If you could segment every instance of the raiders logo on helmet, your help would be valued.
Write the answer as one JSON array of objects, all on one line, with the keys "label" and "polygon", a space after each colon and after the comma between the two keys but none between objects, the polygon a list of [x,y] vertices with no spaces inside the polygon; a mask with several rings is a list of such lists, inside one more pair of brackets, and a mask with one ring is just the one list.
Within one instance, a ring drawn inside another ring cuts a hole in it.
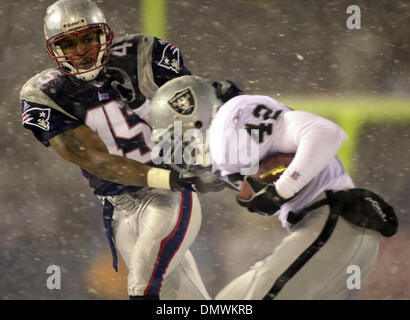
[{"label": "raiders logo on helmet", "polygon": [[189,88],[187,88],[177,92],[176,93],[169,101],[168,99],[168,103],[173,110],[178,113],[185,116],[189,116],[190,115],[194,112],[195,108],[195,100],[194,96]]}]

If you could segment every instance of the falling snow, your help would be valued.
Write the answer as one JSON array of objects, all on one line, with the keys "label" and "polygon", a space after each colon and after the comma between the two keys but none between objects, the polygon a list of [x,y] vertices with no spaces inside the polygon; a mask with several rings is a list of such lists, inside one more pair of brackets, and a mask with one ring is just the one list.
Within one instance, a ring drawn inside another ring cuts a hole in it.
[{"label": "falling snow", "polygon": [[[361,126],[352,156],[352,172],[357,186],[368,188],[383,195],[395,206],[401,224],[398,234],[391,239],[381,238],[379,258],[367,281],[352,299],[410,299],[410,263],[409,173],[410,163],[408,134],[410,129],[409,64],[409,20],[404,1],[363,1],[362,30],[348,30],[345,26],[347,1],[313,2],[307,7],[304,1],[194,0],[190,1],[173,1],[167,11],[167,40],[178,46],[186,64],[193,74],[216,80],[232,79],[247,93],[270,95],[294,108],[302,107],[312,101],[325,107],[331,102],[332,108],[352,107],[359,111],[370,110],[360,121]],[[110,252],[103,228],[101,203],[94,195],[77,167],[66,162],[37,142],[31,134],[22,128],[19,92],[24,82],[37,73],[54,66],[45,53],[42,21],[49,0],[28,0],[24,1],[3,1],[0,5],[1,54],[0,93],[2,97],[0,119],[3,125],[0,143],[2,147],[0,178],[1,213],[0,234],[0,299],[126,299],[126,266],[120,261],[120,272],[116,274],[112,271]],[[213,295],[231,280],[246,270],[255,262],[271,252],[286,233],[275,217],[264,217],[247,212],[235,204],[233,191],[226,190],[221,193],[201,195],[203,224],[192,250],[209,291]],[[98,1],[117,37],[142,32],[141,11],[135,0]],[[61,266],[63,289],[58,292],[46,288],[46,268],[51,265]],[[409,107],[407,112],[392,114],[404,106]]]}]

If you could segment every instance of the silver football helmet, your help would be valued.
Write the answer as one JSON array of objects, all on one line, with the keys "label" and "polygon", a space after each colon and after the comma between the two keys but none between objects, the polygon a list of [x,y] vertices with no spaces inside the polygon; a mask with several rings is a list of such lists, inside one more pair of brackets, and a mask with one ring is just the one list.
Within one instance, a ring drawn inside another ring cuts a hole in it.
[{"label": "silver football helmet", "polygon": [[191,129],[196,130],[200,137],[194,134],[189,138],[194,139],[200,138],[199,143],[203,144],[202,148],[203,152],[197,156],[196,164],[209,165],[208,161],[205,161],[204,156],[209,160],[209,155],[205,155],[208,149],[206,143],[206,131],[209,127],[218,107],[222,105],[222,101],[217,97],[215,88],[211,82],[196,76],[182,76],[169,81],[159,88],[155,94],[150,104],[150,124],[153,130],[153,137],[156,143],[160,143],[163,136],[162,132],[168,132],[172,138],[174,148],[181,147],[174,144],[178,141],[183,144],[187,141],[180,136],[190,133]]},{"label": "silver football helmet", "polygon": [[[107,24],[103,13],[92,0],[59,0],[48,7],[44,22],[44,31],[46,39],[46,46],[48,55],[56,62],[61,72],[67,75],[73,75],[82,80],[89,81],[95,79],[103,67],[109,60],[109,53],[114,35]],[[82,51],[70,54],[65,54],[58,42],[73,36],[77,36],[92,31],[97,31],[99,43]],[[87,58],[91,67],[82,67],[78,63]]]}]

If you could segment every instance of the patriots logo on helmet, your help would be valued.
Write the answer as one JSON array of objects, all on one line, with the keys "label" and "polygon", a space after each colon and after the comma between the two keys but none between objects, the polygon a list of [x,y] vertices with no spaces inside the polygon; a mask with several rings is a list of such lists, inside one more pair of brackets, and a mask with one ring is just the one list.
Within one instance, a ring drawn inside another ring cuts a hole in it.
[{"label": "patriots logo on helmet", "polygon": [[191,115],[194,111],[195,107],[195,100],[193,95],[190,89],[186,87],[186,89],[176,92],[176,93],[168,102],[172,109],[178,113],[185,116]]},{"label": "patriots logo on helmet", "polygon": [[49,120],[51,112],[51,108],[44,108],[34,107],[25,111],[22,116],[22,121],[23,125],[30,125],[38,127],[46,131],[50,130],[49,129]]},{"label": "patriots logo on helmet", "polygon": [[180,53],[178,48],[171,44],[168,44],[164,49],[163,51],[161,60],[158,65],[164,68],[169,69],[175,72],[175,73],[179,73],[180,69]]}]

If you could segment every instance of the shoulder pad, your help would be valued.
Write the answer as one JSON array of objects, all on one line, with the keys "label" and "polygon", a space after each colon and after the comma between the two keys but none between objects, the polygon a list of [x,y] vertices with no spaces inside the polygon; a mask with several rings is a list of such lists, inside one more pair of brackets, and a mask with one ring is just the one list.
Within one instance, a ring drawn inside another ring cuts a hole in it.
[{"label": "shoulder pad", "polygon": [[57,110],[73,119],[78,120],[76,117],[70,114],[56,104],[56,102],[49,97],[45,92],[49,90],[58,90],[58,86],[62,85],[65,80],[64,75],[57,69],[48,69],[36,75],[28,80],[24,85],[20,92],[20,100],[29,101],[38,104],[48,106],[52,108]]},{"label": "shoulder pad", "polygon": [[53,84],[60,76],[63,76],[61,72],[57,69],[48,69],[38,74],[37,74],[28,80],[24,85],[20,93],[21,98],[25,98],[25,96],[31,94],[36,91],[45,89],[49,86]]}]

